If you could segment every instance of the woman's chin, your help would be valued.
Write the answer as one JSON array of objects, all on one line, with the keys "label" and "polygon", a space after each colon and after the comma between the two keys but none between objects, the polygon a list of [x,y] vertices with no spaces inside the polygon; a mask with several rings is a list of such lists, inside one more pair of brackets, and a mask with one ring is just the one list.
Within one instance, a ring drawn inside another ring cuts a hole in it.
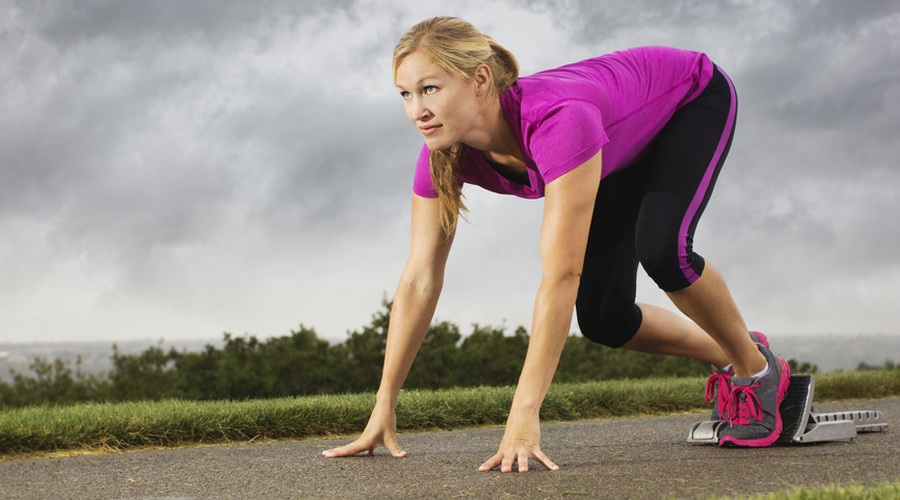
[{"label": "woman's chin", "polygon": [[444,138],[432,137],[425,137],[425,142],[429,150],[434,151],[438,150],[442,150],[450,148],[454,143]]}]

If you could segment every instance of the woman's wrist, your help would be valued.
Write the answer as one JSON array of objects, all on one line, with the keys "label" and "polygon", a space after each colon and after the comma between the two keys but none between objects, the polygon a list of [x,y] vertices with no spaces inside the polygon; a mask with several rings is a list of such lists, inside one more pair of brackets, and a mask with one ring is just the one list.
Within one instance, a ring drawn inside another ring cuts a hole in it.
[{"label": "woman's wrist", "polygon": [[510,414],[520,416],[539,416],[543,398],[537,398],[536,396],[522,393],[518,389],[510,407]]},{"label": "woman's wrist", "polygon": [[376,394],[376,406],[385,406],[389,407],[393,409],[397,402],[397,393],[391,391],[387,391],[379,390]]}]

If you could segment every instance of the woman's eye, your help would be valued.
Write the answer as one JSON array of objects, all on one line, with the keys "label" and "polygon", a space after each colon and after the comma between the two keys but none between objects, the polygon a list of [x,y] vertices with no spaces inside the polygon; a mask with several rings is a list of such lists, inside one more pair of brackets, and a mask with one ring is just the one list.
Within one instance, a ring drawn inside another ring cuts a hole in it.
[{"label": "woman's eye", "polygon": [[[434,94],[439,88],[435,86],[426,86],[422,88],[422,94],[427,95]],[[408,91],[401,91],[400,93],[401,97],[405,100],[410,100],[413,96],[412,92]]]}]

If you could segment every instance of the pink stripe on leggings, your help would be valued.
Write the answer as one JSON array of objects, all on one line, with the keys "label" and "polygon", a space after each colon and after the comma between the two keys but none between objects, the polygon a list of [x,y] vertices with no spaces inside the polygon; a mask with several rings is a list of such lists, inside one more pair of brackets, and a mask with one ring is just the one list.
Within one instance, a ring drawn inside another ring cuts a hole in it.
[{"label": "pink stripe on leggings", "polygon": [[736,111],[736,97],[732,82],[724,72],[720,72],[728,84],[731,96],[729,114],[718,145],[714,155],[705,173],[701,183],[692,200],[679,231],[679,257],[680,265],[690,283],[695,282],[699,277],[688,261],[687,243],[689,230],[692,223],[701,207],[712,182],[733,129]]}]

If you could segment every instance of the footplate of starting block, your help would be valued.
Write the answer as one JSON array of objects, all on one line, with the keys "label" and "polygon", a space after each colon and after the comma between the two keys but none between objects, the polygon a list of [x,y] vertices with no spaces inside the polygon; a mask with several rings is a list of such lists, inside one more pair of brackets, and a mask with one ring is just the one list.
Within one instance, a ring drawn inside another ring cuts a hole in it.
[{"label": "footplate of starting block", "polygon": [[705,421],[696,423],[693,425],[688,437],[688,441],[695,444],[718,444],[720,430],[729,424],[727,421]]},{"label": "footplate of starting block", "polygon": [[869,410],[861,411],[850,411],[827,413],[815,413],[814,409],[812,414],[819,425],[830,422],[839,421],[850,421],[854,423],[857,433],[878,432],[885,431],[888,425],[882,412]]},{"label": "footplate of starting block", "polygon": [[[882,431],[887,428],[887,423],[880,411],[849,411],[820,414],[816,413],[812,404],[815,385],[815,379],[809,375],[796,375],[791,377],[790,384],[787,394],[780,407],[783,429],[777,444],[810,443],[853,439],[861,432],[873,432]],[[693,425],[688,437],[689,442],[695,444],[718,444],[720,431],[728,425],[727,421],[704,421]]]}]

